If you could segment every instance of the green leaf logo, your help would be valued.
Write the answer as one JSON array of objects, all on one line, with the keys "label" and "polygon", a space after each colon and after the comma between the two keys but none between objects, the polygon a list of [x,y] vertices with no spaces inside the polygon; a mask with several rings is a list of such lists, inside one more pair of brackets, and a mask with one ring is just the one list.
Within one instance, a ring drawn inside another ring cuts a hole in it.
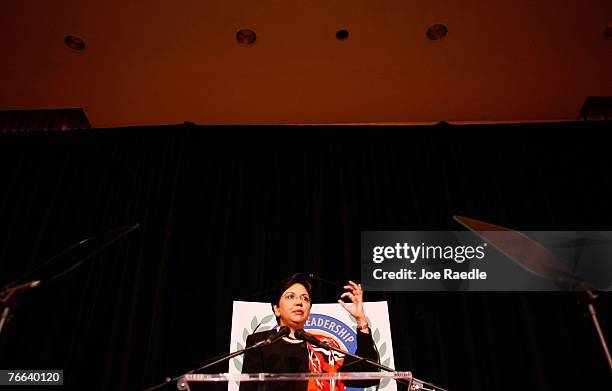
[{"label": "green leaf logo", "polygon": [[[276,324],[275,319],[273,315],[267,315],[262,318],[260,322],[256,316],[253,317],[250,323],[250,327],[244,328],[241,334],[242,336],[242,340],[236,342],[236,350],[240,350],[245,348],[247,339],[249,335],[253,333],[259,324],[257,331],[264,331],[272,329]],[[238,372],[242,372],[243,362],[243,354],[232,359],[232,363],[234,367]]]},{"label": "green leaf logo", "polygon": [[[390,357],[385,357],[387,350],[387,346],[385,341],[380,345],[379,345],[381,338],[380,332],[378,328],[374,328],[369,318],[367,323],[371,325],[372,336],[373,340],[377,347],[379,353],[379,357],[381,361],[383,366],[389,366],[391,359]],[[378,390],[382,390],[390,384],[391,379],[383,379],[380,383]],[[376,389],[376,386],[371,388],[372,391]]]},{"label": "green leaf logo", "polygon": [[384,343],[380,346],[379,351],[380,356],[384,356],[386,352],[386,343]]}]

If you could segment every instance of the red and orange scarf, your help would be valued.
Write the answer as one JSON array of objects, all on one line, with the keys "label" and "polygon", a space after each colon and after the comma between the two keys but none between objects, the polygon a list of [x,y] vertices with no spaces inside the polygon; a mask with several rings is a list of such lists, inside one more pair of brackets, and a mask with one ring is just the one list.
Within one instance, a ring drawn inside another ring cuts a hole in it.
[{"label": "red and orange scarf", "polygon": [[[325,349],[320,348],[307,343],[308,354],[309,358],[309,368],[311,373],[337,373],[344,362],[344,355],[336,352],[331,352]],[[307,391],[344,391],[344,385],[341,381],[331,380],[326,381],[322,380],[314,379],[309,381]],[[314,335],[318,339],[327,342],[330,346],[339,347],[336,341],[331,338],[318,335]]]}]

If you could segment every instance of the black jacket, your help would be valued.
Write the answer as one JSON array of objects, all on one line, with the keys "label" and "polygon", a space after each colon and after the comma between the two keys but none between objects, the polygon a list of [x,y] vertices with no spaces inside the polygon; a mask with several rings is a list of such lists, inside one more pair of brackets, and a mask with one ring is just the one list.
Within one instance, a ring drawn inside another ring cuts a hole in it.
[{"label": "black jacket", "polygon": [[[308,354],[306,343],[292,344],[281,339],[277,342],[271,345],[249,351],[245,355],[242,369],[242,373],[256,373],[260,372],[273,373],[309,373]],[[378,357],[371,334],[357,332],[357,349],[355,354],[376,360]],[[267,384],[265,389],[269,391],[276,390],[307,390],[307,382],[280,382],[274,381]],[[345,356],[344,362],[341,371],[346,367],[346,371],[356,372],[373,371],[378,370],[365,362],[360,362],[347,366],[355,360],[351,357]],[[251,346],[275,333],[275,329],[253,334],[247,337],[246,346]],[[263,383],[253,382],[242,382],[239,391],[263,390]],[[379,381],[362,381],[358,382],[345,382],[345,386],[364,387],[376,385]]]}]

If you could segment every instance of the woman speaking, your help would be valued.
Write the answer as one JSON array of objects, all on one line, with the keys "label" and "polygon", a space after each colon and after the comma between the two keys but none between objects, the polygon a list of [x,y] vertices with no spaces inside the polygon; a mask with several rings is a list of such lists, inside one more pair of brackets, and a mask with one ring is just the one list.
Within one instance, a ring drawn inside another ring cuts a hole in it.
[{"label": "woman speaking", "polygon": [[[303,329],[309,316],[312,304],[312,285],[304,275],[298,273],[282,281],[272,297],[271,304],[278,323],[280,327],[287,326],[290,331],[289,335],[281,338],[278,342],[248,351],[245,355],[242,373],[321,373],[342,371],[345,367],[350,372],[377,370],[364,362],[355,362],[352,358],[314,346],[308,342],[296,338],[295,332]],[[350,281],[344,287],[347,291],[342,294],[338,302],[357,322],[357,346],[356,355],[376,360],[378,357],[363,307],[363,291],[360,284]],[[326,390],[342,391],[344,387],[343,383],[315,380],[307,382],[268,382],[265,386],[266,390]],[[246,345],[248,347],[266,339],[276,332],[273,330],[252,334],[247,338]],[[264,389],[264,385],[256,382],[243,382],[240,387],[240,391]],[[351,386],[365,387],[375,385],[377,382],[351,382]],[[336,342],[329,338],[314,336],[317,338],[337,347]],[[352,304],[348,305],[340,299],[349,299]]]}]

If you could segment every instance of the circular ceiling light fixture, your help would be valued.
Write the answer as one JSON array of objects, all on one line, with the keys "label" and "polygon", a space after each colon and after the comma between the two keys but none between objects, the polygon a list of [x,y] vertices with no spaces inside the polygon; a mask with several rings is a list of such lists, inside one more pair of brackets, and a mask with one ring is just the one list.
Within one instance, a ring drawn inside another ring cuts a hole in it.
[{"label": "circular ceiling light fixture", "polygon": [[608,25],[604,30],[604,37],[608,39],[612,39],[612,24],[608,24]]},{"label": "circular ceiling light fixture", "polygon": [[85,47],[85,43],[83,39],[77,36],[73,35],[67,35],[64,40],[64,43],[71,49],[77,51],[82,51]]},{"label": "circular ceiling light fixture", "polygon": [[443,24],[435,24],[431,26],[430,26],[427,31],[427,35],[428,39],[434,41],[438,41],[445,37],[447,35],[448,31],[447,27]]},{"label": "circular ceiling light fixture", "polygon": [[341,29],[336,32],[336,38],[339,40],[345,40],[349,37],[349,33],[348,30],[344,29]]},{"label": "circular ceiling light fixture", "polygon": [[236,38],[239,43],[243,45],[251,45],[255,43],[256,39],[256,32],[250,29],[240,29],[236,34]]}]

